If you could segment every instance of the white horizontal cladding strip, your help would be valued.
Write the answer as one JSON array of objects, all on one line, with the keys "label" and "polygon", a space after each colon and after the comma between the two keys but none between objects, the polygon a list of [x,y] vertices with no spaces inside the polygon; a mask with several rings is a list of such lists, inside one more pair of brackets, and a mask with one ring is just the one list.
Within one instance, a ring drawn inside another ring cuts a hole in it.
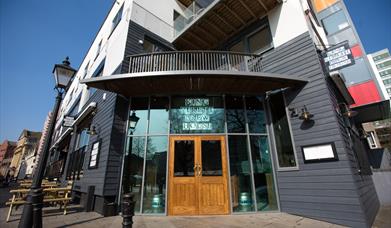
[{"label": "white horizontal cladding strip", "polygon": [[326,145],[321,145],[317,146],[305,147],[303,148],[303,152],[306,160],[316,160],[321,159],[334,158],[334,153],[333,149],[332,144],[328,144]]}]

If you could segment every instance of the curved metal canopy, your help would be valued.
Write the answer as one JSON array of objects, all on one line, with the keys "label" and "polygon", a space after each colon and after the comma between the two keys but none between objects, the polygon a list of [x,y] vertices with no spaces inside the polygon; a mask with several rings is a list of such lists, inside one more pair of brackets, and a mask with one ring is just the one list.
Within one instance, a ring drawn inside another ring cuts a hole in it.
[{"label": "curved metal canopy", "polygon": [[98,77],[80,81],[88,86],[120,94],[128,97],[135,96],[179,94],[248,94],[259,95],[272,90],[289,87],[299,87],[305,85],[307,81],[300,79],[296,76],[288,76],[276,74],[253,72],[217,71],[167,71],[163,72],[153,72],[131,73]]}]

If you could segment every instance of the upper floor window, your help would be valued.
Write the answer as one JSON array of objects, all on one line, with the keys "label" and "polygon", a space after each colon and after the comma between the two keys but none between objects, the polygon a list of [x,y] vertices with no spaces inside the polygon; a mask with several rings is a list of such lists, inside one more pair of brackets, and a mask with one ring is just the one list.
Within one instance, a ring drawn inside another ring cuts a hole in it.
[{"label": "upper floor window", "polygon": [[96,57],[94,58],[97,58],[99,56],[102,46],[103,39],[101,39],[98,45],[97,50]]},{"label": "upper floor window", "polygon": [[389,70],[381,71],[380,74],[381,77],[387,77],[385,76],[391,75],[391,69],[387,69]]},{"label": "upper floor window", "polygon": [[256,30],[256,31],[245,35],[240,38],[237,42],[230,46],[229,50],[235,52],[242,52],[259,54],[264,52],[268,50],[273,47],[273,41],[269,26],[268,24],[263,24],[260,29]]},{"label": "upper floor window", "polygon": [[117,25],[118,25],[122,18],[123,8],[123,4],[121,7],[114,18],[112,22],[112,26],[111,31],[112,32],[114,31]]},{"label": "upper floor window", "polygon": [[69,112],[68,115],[71,116],[76,116],[78,113],[79,106],[80,102],[80,98],[75,104],[75,106],[74,104],[72,108]]},{"label": "upper floor window", "polygon": [[350,26],[347,19],[343,11],[344,10],[341,10],[327,17],[322,20],[322,23],[326,31],[327,36],[328,35],[333,34]]},{"label": "upper floor window", "polygon": [[78,149],[88,145],[89,143],[89,139],[88,128],[85,128],[81,130],[78,134],[77,146],[76,149]]},{"label": "upper floor window", "polygon": [[378,69],[387,68],[385,67],[391,66],[391,59],[390,61],[386,61],[382,63],[376,65]]},{"label": "upper floor window", "polygon": [[84,69],[84,73],[83,78],[86,78],[87,74],[88,74],[89,62],[88,62]]},{"label": "upper floor window", "polygon": [[145,53],[159,52],[164,51],[164,48],[163,48],[155,43],[155,42],[150,41],[149,39],[144,39],[143,48]]},{"label": "upper floor window", "polygon": [[[99,65],[95,71],[92,75],[92,77],[99,77],[103,75],[103,72],[105,64],[105,59],[103,59],[101,63]],[[89,88],[89,97],[90,97],[96,92],[96,88]]]},{"label": "upper floor window", "polygon": [[378,61],[389,57],[390,56],[388,52],[387,52],[385,53],[384,53],[380,55],[376,56],[372,59],[374,59],[374,61]]}]

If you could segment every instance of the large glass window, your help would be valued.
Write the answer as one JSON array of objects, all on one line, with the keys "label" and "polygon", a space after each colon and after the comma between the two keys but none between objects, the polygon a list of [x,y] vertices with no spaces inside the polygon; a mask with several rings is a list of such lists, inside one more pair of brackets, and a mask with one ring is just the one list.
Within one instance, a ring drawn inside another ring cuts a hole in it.
[{"label": "large glass window", "polygon": [[134,193],[135,195],[134,199],[136,202],[135,208],[135,212],[139,212],[140,210],[141,194],[141,190],[143,175],[144,156],[145,146],[145,137],[129,137],[127,140],[127,145],[125,153],[124,168],[123,187],[122,189],[124,193]]},{"label": "large glass window", "polygon": [[226,99],[226,113],[227,127],[228,133],[242,133],[246,132],[246,125],[245,118],[244,105],[242,97],[236,97],[227,96]]},{"label": "large glass window", "polygon": [[341,11],[343,10],[339,11],[322,20],[324,26],[327,34],[329,35],[337,32],[345,28],[349,27],[349,24],[343,11]]},{"label": "large glass window", "polygon": [[278,163],[280,168],[296,167],[297,165],[295,157],[289,125],[286,113],[284,100],[283,93],[277,93],[279,94],[272,95],[270,99],[270,106],[272,117],[273,129],[278,158]]},{"label": "large glass window", "polygon": [[164,213],[165,205],[166,183],[167,141],[168,141],[167,136],[153,136],[147,138],[147,144],[146,163],[145,174],[143,204],[143,213]]},{"label": "large glass window", "polygon": [[254,178],[255,192],[257,204],[256,206],[258,211],[272,210],[276,210],[277,208],[276,194],[275,193],[273,176],[271,160],[270,153],[266,136],[250,136],[250,141],[252,158],[253,166],[253,174]]},{"label": "large glass window", "polygon": [[136,127],[133,129],[129,127],[129,131],[128,133],[132,135],[143,135],[146,133],[148,118],[148,113],[149,99],[147,98],[134,98],[132,99],[131,100],[131,111],[132,115],[133,113],[139,118],[137,122]]},{"label": "large glass window", "polygon": [[232,135],[228,136],[230,167],[231,189],[232,199],[232,203],[233,211],[236,212],[254,211],[253,194],[252,188],[250,160],[249,157],[247,143],[247,136]]},{"label": "large glass window", "polygon": [[265,114],[262,99],[259,97],[246,97],[246,105],[247,119],[249,127],[249,132],[252,133],[266,133],[266,129]]},{"label": "large glass window", "polygon": [[167,134],[168,132],[169,106],[169,101],[168,97],[152,97],[151,100],[150,109],[149,134]]}]

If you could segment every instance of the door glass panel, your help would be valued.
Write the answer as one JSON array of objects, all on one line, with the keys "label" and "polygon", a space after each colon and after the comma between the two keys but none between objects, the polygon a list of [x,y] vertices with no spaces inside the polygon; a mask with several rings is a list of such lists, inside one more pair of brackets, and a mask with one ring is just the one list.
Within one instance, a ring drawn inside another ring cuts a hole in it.
[{"label": "door glass panel", "polygon": [[221,141],[219,140],[202,140],[201,147],[202,155],[202,176],[222,176],[222,167],[221,146]]},{"label": "door glass panel", "polygon": [[135,197],[134,198],[136,202],[135,208],[135,212],[139,212],[140,210],[141,189],[142,183],[143,173],[144,155],[145,141],[145,137],[128,137],[125,157],[124,171],[123,182],[123,193],[134,193]]},{"label": "door glass panel", "polygon": [[179,140],[174,142],[174,176],[177,177],[181,177],[194,176],[194,141],[192,140],[183,140],[179,141]]},{"label": "door glass panel", "polygon": [[157,136],[153,137],[149,137],[147,140],[146,163],[145,175],[144,188],[143,211],[145,213],[164,213],[165,205],[166,179],[166,168],[167,146],[167,136]]},{"label": "door glass panel", "polygon": [[270,154],[267,137],[265,136],[250,136],[251,149],[252,155],[253,164],[254,180],[257,202],[257,211],[276,210],[277,208],[276,197],[274,188],[273,179],[272,168]]},{"label": "door glass panel", "polygon": [[247,141],[247,136],[229,136],[228,140],[229,144],[230,167],[231,183],[232,205],[234,212],[239,212],[254,211],[254,207],[252,197],[252,186],[250,164],[248,152]]},{"label": "door glass panel", "polygon": [[226,99],[226,112],[227,124],[228,132],[231,133],[244,133],[246,129],[246,126],[244,112],[244,105],[242,97],[236,97],[227,96]]}]

